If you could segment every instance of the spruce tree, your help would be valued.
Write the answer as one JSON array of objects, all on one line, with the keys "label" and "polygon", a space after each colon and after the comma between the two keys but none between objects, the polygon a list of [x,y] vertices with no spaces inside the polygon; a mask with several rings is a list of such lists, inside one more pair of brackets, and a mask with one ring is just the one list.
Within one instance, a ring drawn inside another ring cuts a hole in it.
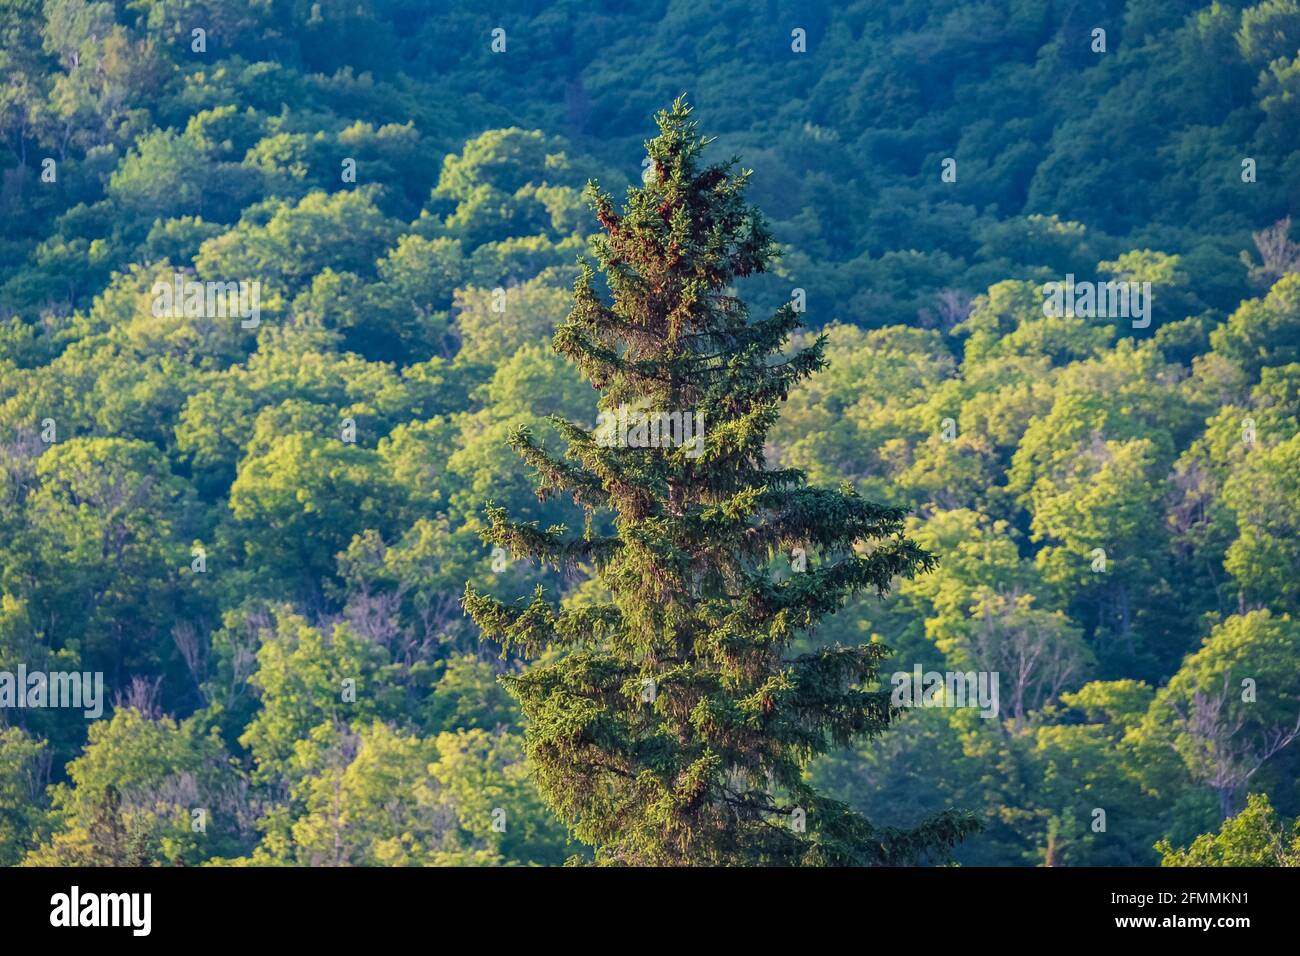
[{"label": "spruce tree", "polygon": [[[734,294],[734,281],[766,270],[778,252],[762,215],[743,198],[750,173],[732,161],[704,166],[702,139],[683,99],[658,118],[644,184],[630,189],[622,211],[592,182],[586,195],[603,229],[590,244],[608,291],[598,290],[595,269],[582,260],[571,313],[554,335],[554,349],[571,360],[600,392],[598,408],[613,416],[624,407],[703,415],[704,446],[622,447],[605,432],[554,419],[567,448],[558,457],[519,427],[510,444],[535,471],[538,498],[566,494],[589,515],[583,535],[516,521],[489,504],[484,541],[553,566],[591,565],[613,599],[597,606],[554,606],[540,587],[531,599],[509,604],[466,586],[463,608],[501,652],[545,659],[519,675],[502,678],[527,717],[527,751],[544,798],[602,863],[649,864],[900,864],[952,845],[974,826],[969,817],[950,811],[909,831],[878,828],[843,804],[818,795],[803,779],[807,761],[833,747],[882,733],[896,714],[876,674],[885,649],[880,643],[792,653],[791,644],[862,589],[884,594],[894,580],[928,570],[935,560],[902,534],[903,511],[868,502],[846,485],[835,491],[808,487],[801,471],[766,467],[765,438],[792,386],[824,366],[823,339],[788,355],[789,336],[801,323],[790,303],[758,322]],[[798,547],[807,555],[806,569],[790,574],[788,556]]]}]

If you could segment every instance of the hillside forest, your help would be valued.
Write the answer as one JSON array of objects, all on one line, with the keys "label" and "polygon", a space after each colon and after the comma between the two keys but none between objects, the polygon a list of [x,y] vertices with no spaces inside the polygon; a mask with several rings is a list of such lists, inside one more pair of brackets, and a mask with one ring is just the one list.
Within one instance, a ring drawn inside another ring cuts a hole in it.
[{"label": "hillside forest", "polygon": [[[104,710],[0,706],[0,865],[561,865],[564,862],[688,862],[657,845],[718,766],[702,759],[652,801],[642,793],[636,843],[562,753],[567,741],[615,733],[574,687],[598,682],[602,659],[519,636],[540,593],[554,625],[601,628],[642,582],[631,559],[605,567],[599,542],[655,550],[659,527],[639,511],[546,491],[536,462],[582,442],[601,409],[635,397],[631,367],[583,333],[628,301],[632,261],[620,225],[690,236],[708,294],[744,301],[755,339],[723,356],[736,382],[751,383],[768,352],[799,374],[753,385],[754,407],[778,409],[705,445],[722,488],[758,461],[817,507],[806,532],[869,526],[894,543],[890,572],[851,584],[779,643],[789,659],[818,662],[828,687],[850,672],[887,697],[895,672],[997,674],[996,715],[966,705],[908,707],[812,732],[760,713],[805,704],[796,667],[771,658],[752,697],[705,693],[664,720],[730,741],[720,756],[772,774],[783,792],[809,795],[808,840],[795,859],[786,850],[716,835],[707,862],[856,862],[835,841],[937,832],[909,861],[994,866],[1300,865],[1300,6],[1296,0],[502,0],[493,6],[415,0],[0,0],[0,671],[103,673]],[[1045,310],[1043,285],[1069,279],[1150,288],[1145,320]],[[258,282],[257,311],[218,316],[156,306],[173,282]],[[775,539],[747,573],[791,594],[826,557]],[[679,196],[691,170],[696,216],[654,224],[648,197]],[[591,449],[578,453],[607,483],[676,487],[662,472],[626,477]],[[551,529],[587,537],[564,561],[529,560],[512,546],[549,554]],[[704,495],[701,527],[744,509]],[[646,628],[677,619],[638,591]],[[689,676],[747,687],[744,669]],[[639,737],[638,760],[668,759]]]}]

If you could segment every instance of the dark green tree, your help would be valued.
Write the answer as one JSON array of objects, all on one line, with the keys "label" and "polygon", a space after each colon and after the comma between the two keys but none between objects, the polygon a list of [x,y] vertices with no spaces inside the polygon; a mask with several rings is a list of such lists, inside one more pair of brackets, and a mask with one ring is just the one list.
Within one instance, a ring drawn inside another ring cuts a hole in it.
[{"label": "dark green tree", "polygon": [[[575,287],[574,307],[553,342],[600,391],[599,409],[614,417],[622,405],[652,413],[703,414],[703,444],[660,442],[667,447],[628,447],[607,428],[593,430],[553,417],[568,449],[557,458],[521,427],[511,437],[512,446],[536,471],[537,495],[567,494],[589,514],[584,535],[513,520],[491,505],[484,541],[556,566],[590,563],[611,596],[610,603],[554,608],[542,593],[512,606],[467,586],[463,604],[486,638],[527,657],[553,651],[524,674],[503,679],[527,718],[527,750],[546,801],[603,862],[631,864],[883,864],[907,862],[952,845],[975,827],[970,817],[949,810],[910,831],[879,829],[841,803],[821,797],[804,780],[804,767],[817,753],[883,732],[896,714],[877,676],[883,645],[835,646],[795,655],[790,645],[860,590],[888,591],[893,580],[930,569],[935,559],[902,535],[903,511],[866,502],[846,486],[835,492],[806,486],[802,472],[765,467],[765,438],[792,386],[824,366],[823,341],[791,354],[784,347],[801,321],[792,303],[756,322],[733,292],[733,281],[764,271],[778,251],[761,214],[743,200],[749,174],[728,163],[703,166],[704,140],[681,99],[659,117],[643,187],[631,188],[622,212],[592,183],[587,196],[603,228],[591,247],[613,299],[607,304],[586,261]],[[794,549],[804,549],[799,573],[781,573]],[[599,535],[595,512],[612,514],[612,535]]]}]

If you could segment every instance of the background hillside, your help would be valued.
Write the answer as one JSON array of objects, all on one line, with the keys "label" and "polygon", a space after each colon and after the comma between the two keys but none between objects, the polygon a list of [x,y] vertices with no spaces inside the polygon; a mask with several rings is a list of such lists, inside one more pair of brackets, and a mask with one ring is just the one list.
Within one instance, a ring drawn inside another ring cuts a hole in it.
[{"label": "background hillside", "polygon": [[[804,290],[809,328],[828,333],[830,367],[792,396],[771,438],[770,461],[913,510],[912,535],[941,559],[938,570],[844,611],[808,643],[879,639],[896,651],[886,670],[1000,671],[1001,718],[959,709],[914,710],[884,737],[814,764],[812,779],[880,823],[906,826],[945,806],[973,809],[986,824],[956,858],[995,865],[1279,862],[1282,828],[1300,809],[1300,600],[1300,256],[1289,217],[1300,210],[1300,6],[1293,0],[1249,4],[984,2],[503,2],[494,7],[394,2],[0,0],[0,671],[102,670],[116,699],[100,722],[69,711],[0,709],[0,862],[558,863],[578,852],[537,796],[522,757],[520,717],[494,676],[522,665],[485,649],[457,604],[465,583],[511,598],[542,584],[578,604],[598,598],[594,583],[499,560],[477,537],[489,499],[543,523],[581,527],[580,511],[538,499],[505,439],[514,425],[553,413],[592,424],[594,393],[549,347],[595,221],[580,193],[591,177],[617,194],[637,179],[654,112],[687,91],[718,158],[739,154],[784,255],[777,269],[739,289],[758,317]],[[1153,283],[1151,327],[1105,319],[1044,317],[1040,285],[1067,275]],[[261,323],[154,316],[152,286],[180,272],[193,279],[261,281]]]}]

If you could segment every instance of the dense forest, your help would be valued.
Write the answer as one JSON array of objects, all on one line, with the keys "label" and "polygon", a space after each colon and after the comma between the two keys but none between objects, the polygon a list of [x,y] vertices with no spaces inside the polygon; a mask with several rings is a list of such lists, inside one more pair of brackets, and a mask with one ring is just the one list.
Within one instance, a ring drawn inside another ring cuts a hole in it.
[{"label": "dense forest", "polygon": [[[539,674],[578,680],[566,648],[498,637],[493,616],[543,595],[571,619],[598,626],[612,587],[594,552],[560,563],[522,559],[518,537],[545,553],[557,527],[610,535],[614,518],[535,487],[539,462],[596,423],[600,365],[575,360],[574,317],[627,289],[589,268],[626,193],[629,218],[665,185],[663,113],[685,91],[706,142],[701,164],[738,157],[746,200],[762,211],[772,250],[716,274],[755,317],[798,314],[748,351],[816,356],[781,395],[780,416],[745,434],[771,470],[843,496],[807,533],[872,512],[910,559],[790,640],[789,653],[820,662],[865,645],[855,673],[888,690],[892,672],[998,673],[999,713],[958,706],[904,708],[815,744],[788,727],[776,785],[900,836],[951,823],[920,860],[990,865],[1300,865],[1300,408],[1300,51],[1300,4],[1095,0],[651,2],[504,0],[493,8],[402,0],[0,0],[0,672],[103,672],[107,698],[98,720],[70,708],[0,706],[0,865],[540,865],[642,858],[614,850],[631,830],[574,810],[533,736],[587,718],[538,703]],[[1066,280],[1149,284],[1149,322],[1045,310],[1042,287]],[[158,309],[158,287],[256,281],[253,310]],[[763,572],[787,583],[822,556],[770,541]],[[641,840],[673,813],[642,793]],[[720,859],[791,862],[781,851],[746,844]]]}]

